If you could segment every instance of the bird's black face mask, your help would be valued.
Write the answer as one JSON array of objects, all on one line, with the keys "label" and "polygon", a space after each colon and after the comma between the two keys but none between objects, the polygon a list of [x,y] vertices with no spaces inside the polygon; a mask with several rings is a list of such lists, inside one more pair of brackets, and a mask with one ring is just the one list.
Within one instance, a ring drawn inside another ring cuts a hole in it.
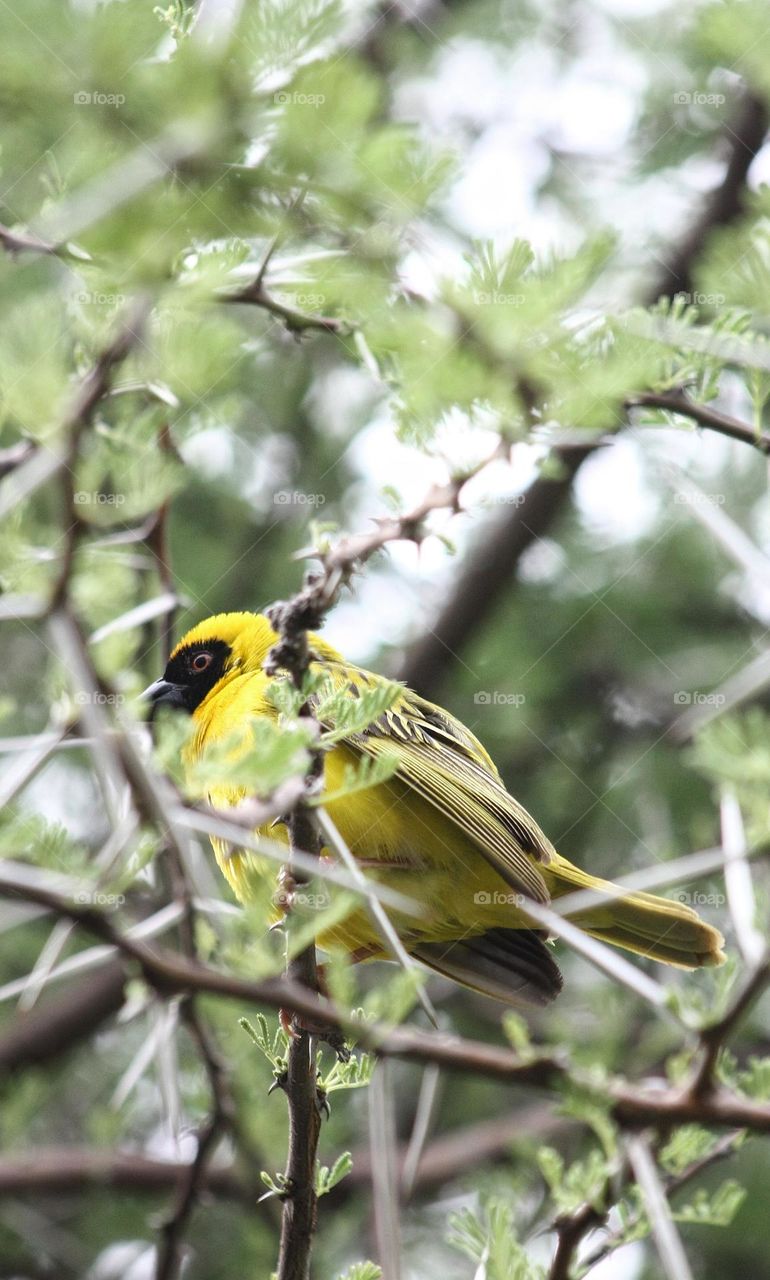
[{"label": "bird's black face mask", "polygon": [[197,642],[176,652],[167,665],[163,677],[149,686],[140,696],[151,704],[150,721],[160,706],[172,707],[192,714],[223,674],[231,651],[229,646],[219,639],[206,642]]}]

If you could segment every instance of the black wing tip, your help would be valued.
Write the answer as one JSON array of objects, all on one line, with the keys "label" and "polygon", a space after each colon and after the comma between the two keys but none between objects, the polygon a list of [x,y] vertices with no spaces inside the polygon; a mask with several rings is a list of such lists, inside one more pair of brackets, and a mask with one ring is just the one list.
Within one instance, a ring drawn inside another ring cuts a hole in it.
[{"label": "black wing tip", "polygon": [[413,955],[429,967],[463,985],[511,1006],[526,1005],[546,1006],[556,999],[563,987],[562,974],[547,945],[535,930],[494,928],[484,933],[448,942],[428,942],[413,948]]}]

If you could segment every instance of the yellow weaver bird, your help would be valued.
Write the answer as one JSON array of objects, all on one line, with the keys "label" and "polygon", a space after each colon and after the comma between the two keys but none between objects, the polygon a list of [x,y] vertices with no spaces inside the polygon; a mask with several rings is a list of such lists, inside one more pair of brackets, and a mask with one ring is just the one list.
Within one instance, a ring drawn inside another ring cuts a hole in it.
[{"label": "yellow weaver bird", "polygon": [[[723,936],[684,904],[642,892],[619,896],[618,888],[576,867],[557,852],[540,827],[506,789],[491,758],[476,737],[449,713],[405,688],[371,727],[335,743],[323,756],[324,787],[330,794],[341,787],[347,766],[386,752],[399,760],[392,778],[328,803],[330,817],[369,878],[416,900],[423,911],[419,917],[388,910],[407,951],[422,963],[461,984],[514,1006],[523,1003],[546,1004],[559,993],[563,980],[542,932],[526,919],[526,897],[540,903],[587,888],[605,895],[600,902],[571,916],[589,935],[646,957],[688,969],[723,962]],[[211,617],[190,630],[174,649],[163,676],[146,693],[153,704],[174,706],[191,714],[196,728],[184,751],[188,765],[210,744],[244,732],[256,716],[277,720],[278,712],[266,695],[271,680],[261,667],[277,636],[264,615],[236,611]],[[389,957],[363,905],[316,939],[324,950],[345,950],[354,960]],[[384,682],[383,678],[349,663],[318,636],[309,636],[314,662],[335,688],[354,698]],[[217,862],[239,899],[247,902],[271,868],[268,861],[212,838]],[[240,804],[246,796],[242,785],[217,785],[208,793],[218,808]],[[258,833],[287,841],[285,828],[270,827]]]}]

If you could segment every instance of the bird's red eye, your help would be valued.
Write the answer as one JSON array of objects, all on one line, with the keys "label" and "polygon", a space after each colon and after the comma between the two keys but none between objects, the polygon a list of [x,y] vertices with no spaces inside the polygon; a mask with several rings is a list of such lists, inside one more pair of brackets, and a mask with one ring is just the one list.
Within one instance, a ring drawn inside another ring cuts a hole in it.
[{"label": "bird's red eye", "polygon": [[210,666],[213,660],[213,656],[210,652],[204,651],[197,654],[192,658],[191,665],[192,670],[197,673],[201,673],[207,670]]}]

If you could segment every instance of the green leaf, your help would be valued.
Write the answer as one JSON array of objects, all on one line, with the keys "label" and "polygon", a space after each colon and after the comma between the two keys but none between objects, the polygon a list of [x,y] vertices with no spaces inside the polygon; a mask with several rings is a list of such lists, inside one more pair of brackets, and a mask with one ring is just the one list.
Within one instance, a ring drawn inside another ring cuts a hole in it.
[{"label": "green leaf", "polygon": [[338,1280],[382,1280],[382,1272],[379,1266],[368,1261],[353,1264]]},{"label": "green leaf", "polygon": [[21,429],[34,439],[45,441],[53,436],[52,425],[60,419],[69,389],[68,372],[70,348],[60,296],[41,291],[4,309],[0,326],[0,426]]},{"label": "green leaf", "polygon": [[301,777],[307,773],[310,763],[309,749],[314,739],[312,724],[305,725],[299,720],[291,724],[276,724],[263,718],[255,718],[244,724],[243,728],[209,744],[201,757],[188,766],[186,773],[187,787],[193,796],[205,795],[221,786],[226,787],[229,794],[267,796],[282,782],[291,777]]},{"label": "green leaf", "polygon": [[342,783],[337,788],[309,798],[308,805],[325,806],[361,791],[375,787],[393,777],[399,767],[400,761],[395,753],[383,752],[375,756],[364,756],[355,764],[346,764],[343,769]]},{"label": "green leaf", "polygon": [[328,1193],[352,1170],[353,1162],[350,1152],[344,1152],[337,1159],[331,1168],[317,1164],[316,1169],[316,1192],[319,1198]]},{"label": "green leaf", "polygon": [[503,1015],[502,1024],[503,1030],[512,1047],[523,1060],[534,1057],[536,1052],[532,1042],[529,1027],[525,1019],[520,1015],[511,1010],[506,1010]]},{"label": "green leaf", "polygon": [[611,1163],[616,1157],[618,1152],[617,1129],[610,1116],[610,1109],[606,1094],[600,1092],[601,1087],[597,1081],[597,1088],[590,1091],[569,1083],[559,1106],[559,1112],[578,1120],[590,1127],[599,1139],[606,1160]]},{"label": "green leaf", "polygon": [[748,1192],[733,1179],[727,1179],[715,1192],[710,1193],[704,1189],[699,1189],[689,1203],[676,1209],[671,1213],[675,1221],[723,1227],[729,1226],[739,1209]]},{"label": "green leaf", "polygon": [[492,1198],[482,1204],[481,1213],[477,1215],[467,1208],[450,1215],[448,1241],[451,1246],[468,1257],[481,1268],[485,1280],[545,1280],[545,1269],[532,1262],[518,1240],[511,1205],[504,1201]]},{"label": "green leaf", "polygon": [[738,1073],[736,1082],[739,1089],[748,1096],[758,1101],[766,1101],[770,1099],[770,1057],[761,1058],[755,1055],[750,1055],[747,1061],[746,1069]]},{"label": "green leaf", "polygon": [[390,708],[403,692],[403,685],[390,681],[378,681],[370,688],[362,688],[357,684],[354,697],[350,688],[329,693],[326,697],[320,697],[315,712],[321,724],[330,723],[332,727],[322,732],[321,743],[327,747],[346,738],[354,737],[361,734],[373,724]]},{"label": "green leaf", "polygon": [[585,1202],[591,1203],[598,1211],[602,1208],[607,1194],[607,1183],[610,1172],[610,1163],[601,1152],[594,1148],[584,1160],[579,1160],[566,1167],[560,1154],[552,1148],[542,1147],[538,1152],[538,1164],[547,1183],[558,1214],[571,1214]]},{"label": "green leaf", "polygon": [[370,1083],[375,1061],[373,1055],[362,1053],[353,1054],[347,1061],[337,1060],[327,1074],[320,1081],[321,1086],[327,1094],[339,1091],[364,1087]]},{"label": "green leaf", "polygon": [[250,49],[255,58],[257,81],[268,76],[274,77],[275,73],[291,71],[309,57],[318,56],[325,43],[338,33],[340,22],[339,0],[262,0],[258,12],[250,11],[244,35],[250,42]]},{"label": "green leaf", "polygon": [[660,1152],[659,1159],[662,1168],[674,1175],[681,1173],[691,1164],[709,1154],[716,1142],[715,1137],[708,1131],[696,1125],[685,1125],[678,1128]]},{"label": "green leaf", "polygon": [[288,1186],[286,1178],[284,1174],[279,1172],[274,1176],[263,1169],[260,1173],[260,1178],[262,1182],[268,1189],[268,1193],[260,1198],[260,1202],[273,1196],[283,1199],[288,1190]]},{"label": "green leaf", "polygon": [[266,1018],[262,1013],[256,1013],[256,1027],[245,1017],[239,1019],[238,1024],[245,1032],[266,1058],[275,1073],[279,1075],[285,1070],[288,1047],[288,1038],[286,1033],[279,1023],[275,1032],[271,1035]]}]

